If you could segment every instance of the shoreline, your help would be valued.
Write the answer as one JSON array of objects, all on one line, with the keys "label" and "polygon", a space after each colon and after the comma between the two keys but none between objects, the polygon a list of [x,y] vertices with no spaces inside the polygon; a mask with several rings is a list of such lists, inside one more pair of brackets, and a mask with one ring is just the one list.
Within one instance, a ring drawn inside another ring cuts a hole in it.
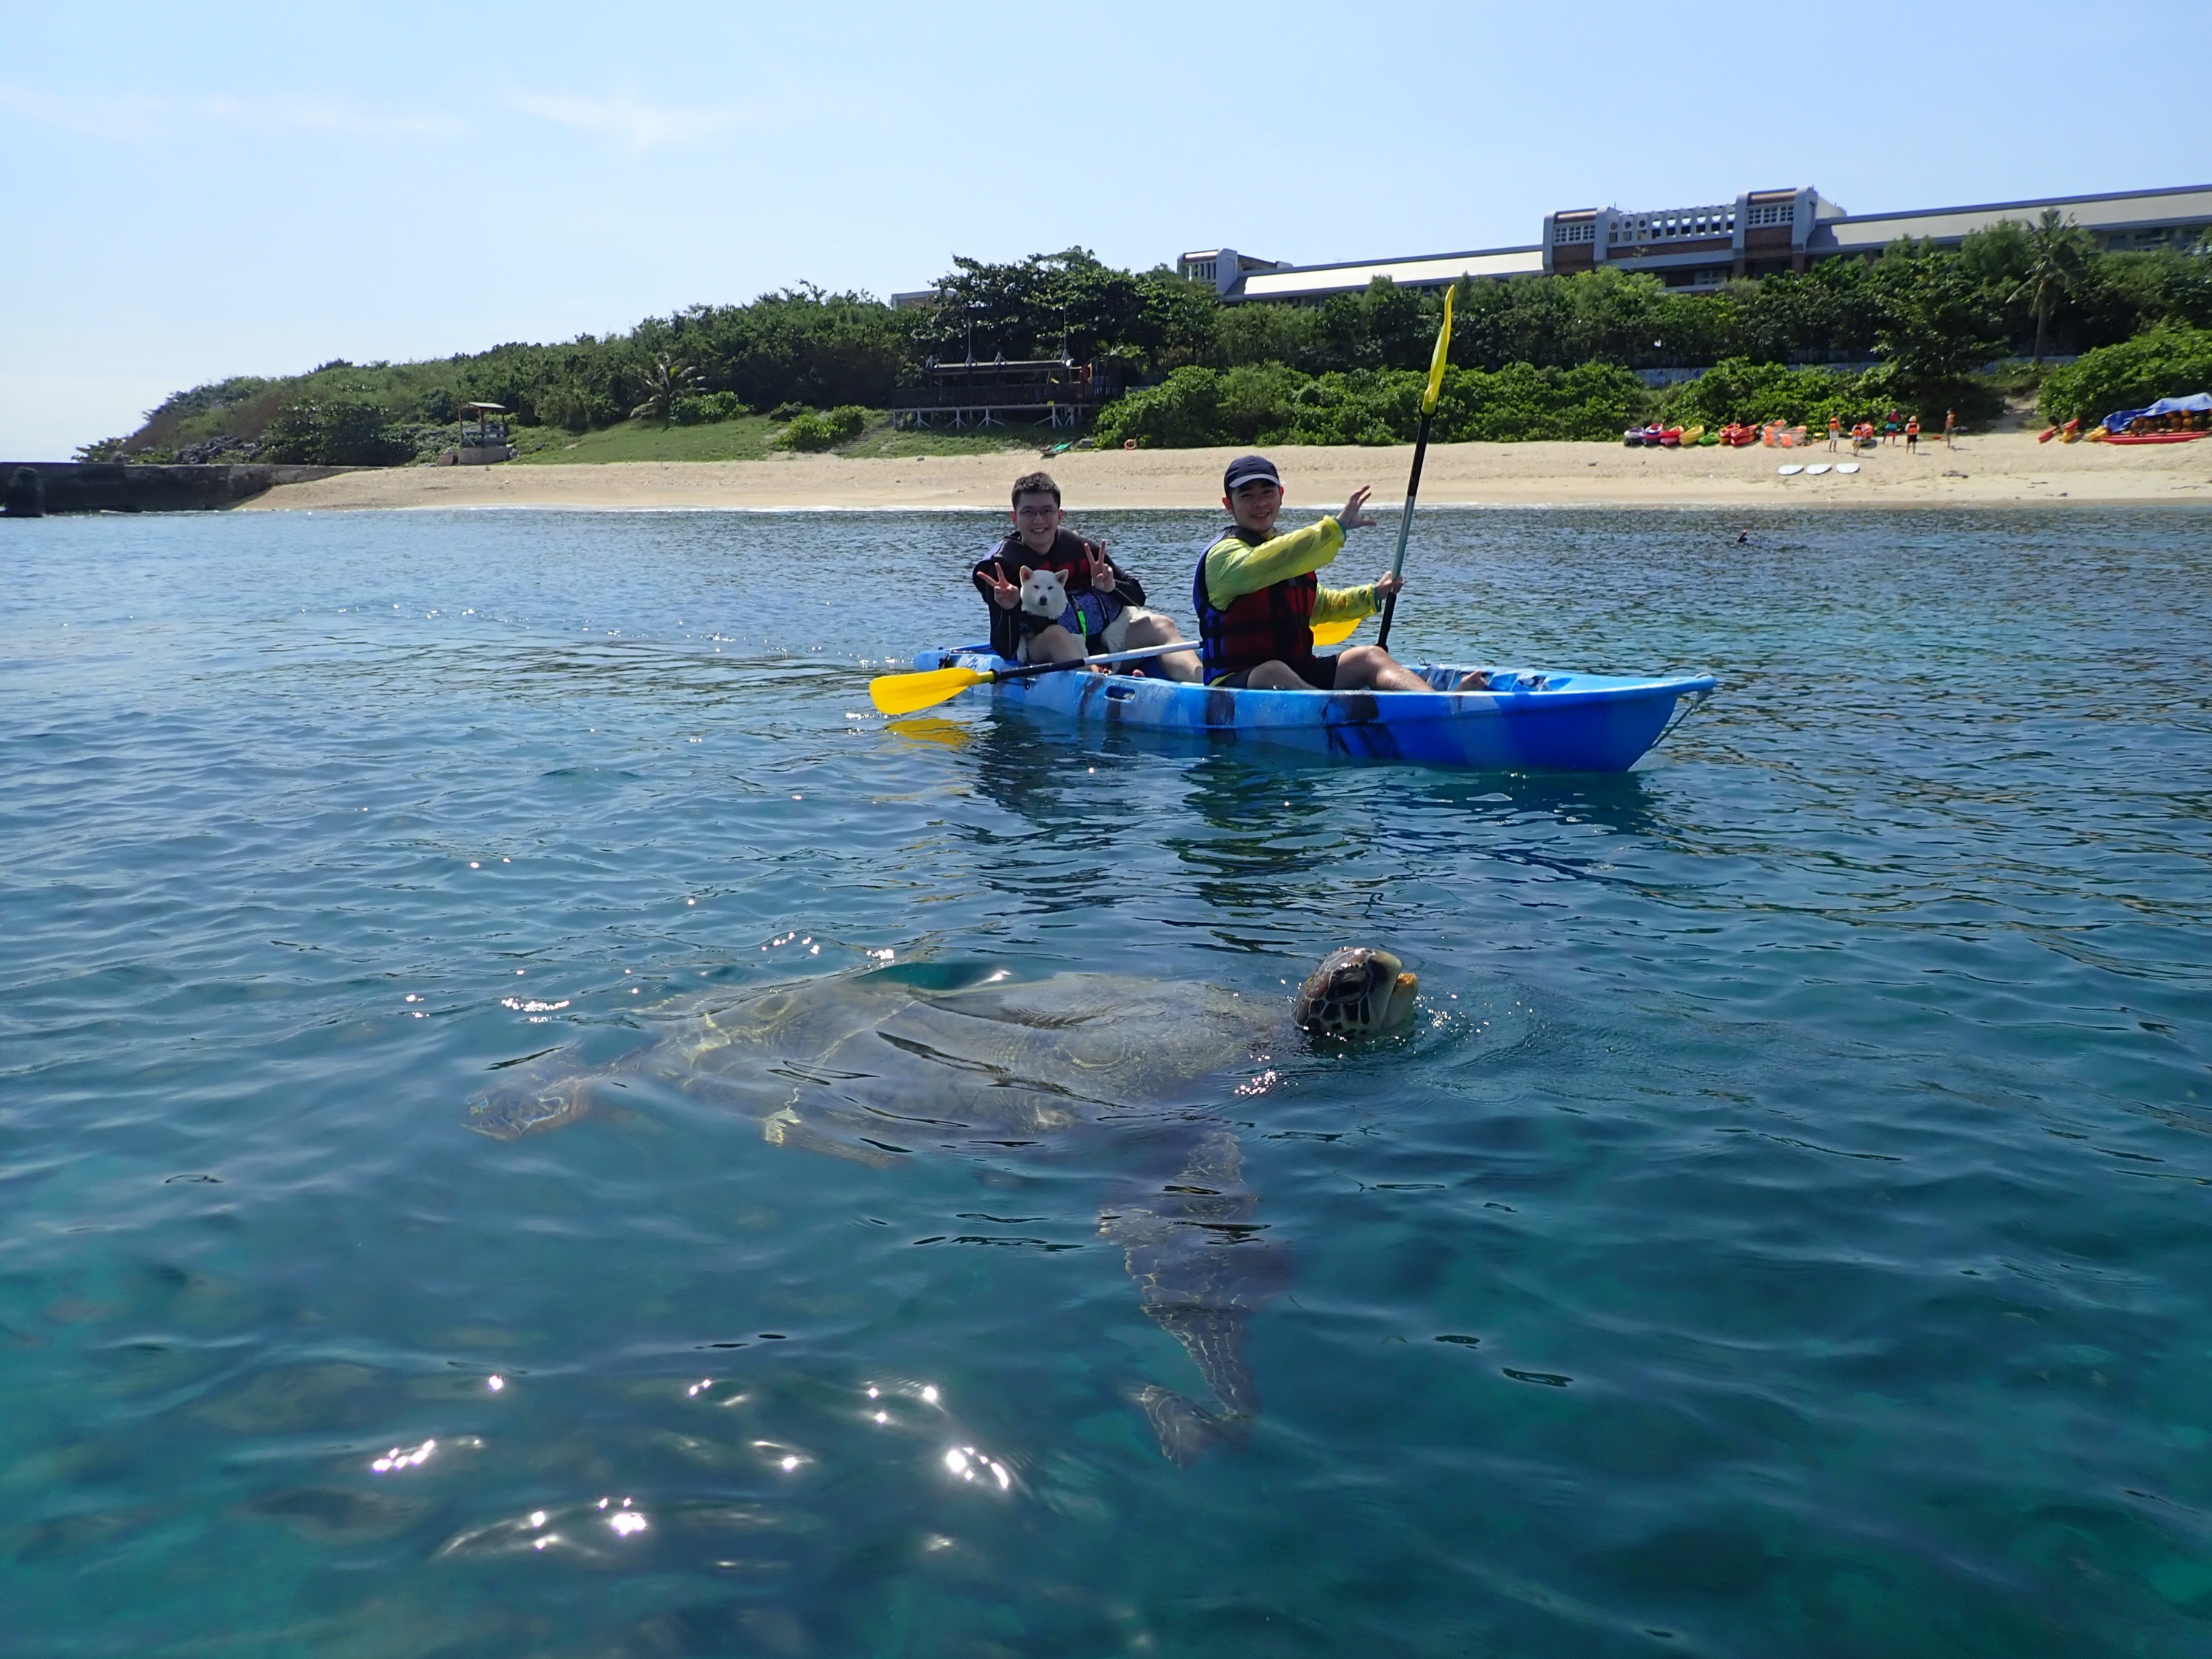
[{"label": "shoreline", "polygon": [[[2114,449],[2101,444],[2039,444],[2033,432],[1973,434],[1948,451],[1939,437],[1912,455],[1899,445],[1861,453],[1858,474],[1780,477],[1780,465],[1816,465],[1855,459],[1825,448],[1644,451],[1613,443],[1432,444],[1424,469],[1422,506],[1577,508],[1893,507],[2212,503],[2212,441]],[[1060,483],[1070,512],[1129,509],[1216,510],[1223,468],[1236,449],[1074,452],[1042,461],[1031,452],[885,459],[810,455],[733,462],[664,462],[368,469],[276,488],[232,511],[521,509],[585,511],[1005,511],[1007,487],[1019,473],[1042,467]],[[1375,485],[1378,507],[1399,502],[1413,447],[1283,447],[1273,451],[1294,501],[1333,506],[1363,483]]]}]

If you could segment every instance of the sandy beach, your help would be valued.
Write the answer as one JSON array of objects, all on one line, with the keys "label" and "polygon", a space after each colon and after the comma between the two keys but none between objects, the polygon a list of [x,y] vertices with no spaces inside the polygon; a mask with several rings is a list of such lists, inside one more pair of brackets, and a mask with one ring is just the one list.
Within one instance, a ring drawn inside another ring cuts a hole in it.
[{"label": "sandy beach", "polygon": [[[1937,440],[1914,455],[1892,446],[1862,454],[1857,474],[1778,477],[1779,465],[1849,461],[1825,449],[1645,451],[1607,445],[1554,443],[1439,445],[1430,449],[1422,489],[1423,504],[1585,507],[1906,507],[2084,503],[2212,502],[2212,441],[2117,449],[2100,444],[2039,445],[2031,432],[1964,437],[1952,451]],[[890,459],[793,455],[761,461],[367,470],[272,490],[240,510],[334,510],[432,508],[650,509],[1004,508],[1011,478],[1039,462],[1030,452]],[[1070,453],[1048,463],[1072,508],[1208,508],[1218,503],[1222,468],[1233,450]],[[1411,448],[1286,447],[1275,452],[1292,500],[1301,505],[1336,504],[1361,483],[1373,483],[1379,504],[1400,499]]]}]

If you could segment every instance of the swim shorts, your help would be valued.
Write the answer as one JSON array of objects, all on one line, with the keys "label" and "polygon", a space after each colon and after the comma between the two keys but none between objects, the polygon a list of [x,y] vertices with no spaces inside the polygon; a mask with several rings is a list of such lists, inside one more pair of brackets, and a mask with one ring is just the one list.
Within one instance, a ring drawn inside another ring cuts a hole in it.
[{"label": "swim shorts", "polygon": [[[1334,690],[1335,687],[1338,658],[1331,655],[1316,657],[1313,660],[1314,672],[1304,676],[1316,690]],[[1214,689],[1248,690],[1250,670],[1237,672],[1209,684]]]}]

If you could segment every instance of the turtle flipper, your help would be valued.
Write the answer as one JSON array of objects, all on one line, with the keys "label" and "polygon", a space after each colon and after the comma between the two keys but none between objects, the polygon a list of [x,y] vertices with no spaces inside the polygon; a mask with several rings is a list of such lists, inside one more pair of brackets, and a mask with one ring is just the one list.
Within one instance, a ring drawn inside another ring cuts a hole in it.
[{"label": "turtle flipper", "polygon": [[1159,1385],[1146,1385],[1133,1396],[1152,1425],[1164,1455],[1180,1468],[1187,1468],[1217,1445],[1242,1443],[1247,1426],[1238,1419],[1224,1418],[1206,1411],[1182,1395]]},{"label": "turtle flipper", "polygon": [[1231,1416],[1250,1418],[1259,1414],[1260,1403],[1244,1349],[1250,1310],[1241,1307],[1148,1306],[1146,1311],[1164,1329],[1177,1339],[1189,1354],[1221,1407]]},{"label": "turtle flipper", "polygon": [[1245,1352],[1249,1317],[1272,1294],[1282,1278],[1283,1252],[1265,1243],[1251,1220],[1257,1201],[1241,1180],[1241,1155],[1233,1136],[1218,1132],[1200,1141],[1182,1173],[1152,1203],[1102,1213],[1101,1235],[1125,1247],[1125,1265],[1148,1316],[1181,1342],[1215,1397],[1218,1413],[1206,1412],[1170,1390],[1150,1387],[1138,1396],[1159,1438],[1164,1454],[1182,1467],[1211,1445],[1239,1439],[1261,1406]]}]

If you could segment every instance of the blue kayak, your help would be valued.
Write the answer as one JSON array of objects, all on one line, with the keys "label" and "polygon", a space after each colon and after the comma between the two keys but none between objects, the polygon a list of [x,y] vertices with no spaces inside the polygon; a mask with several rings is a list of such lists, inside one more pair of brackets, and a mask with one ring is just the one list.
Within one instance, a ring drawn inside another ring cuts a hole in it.
[{"label": "blue kayak", "polygon": [[[1449,691],[1468,669],[1416,666],[1413,671],[1438,689],[1431,692],[1226,690],[1143,676],[1071,671],[994,683],[990,689],[999,706],[1130,729],[1222,738],[1361,761],[1393,761],[1478,769],[1626,772],[1661,738],[1682,698],[1700,701],[1717,686],[1711,676],[1626,677],[1547,671],[1492,669],[1489,690]],[[1000,673],[1018,666],[981,647],[921,652],[914,661],[918,670],[959,667]]]}]

